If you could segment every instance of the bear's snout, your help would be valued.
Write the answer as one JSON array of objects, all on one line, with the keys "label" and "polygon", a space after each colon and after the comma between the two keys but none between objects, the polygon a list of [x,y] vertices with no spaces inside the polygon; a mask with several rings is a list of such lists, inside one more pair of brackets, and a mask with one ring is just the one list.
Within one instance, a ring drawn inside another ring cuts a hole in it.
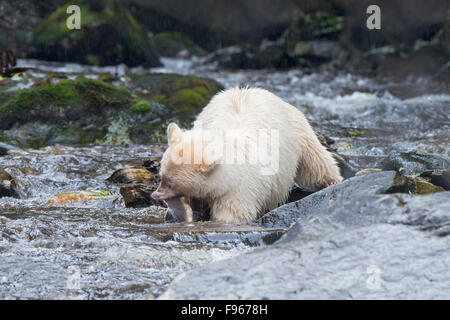
[{"label": "bear's snout", "polygon": [[159,202],[163,200],[162,197],[162,193],[158,192],[159,191],[154,191],[151,195],[151,196],[155,201]]},{"label": "bear's snout", "polygon": [[161,188],[159,188],[151,194],[151,196],[154,200],[158,202],[168,199],[173,198],[177,196],[177,194],[170,189],[165,188],[161,190]]}]

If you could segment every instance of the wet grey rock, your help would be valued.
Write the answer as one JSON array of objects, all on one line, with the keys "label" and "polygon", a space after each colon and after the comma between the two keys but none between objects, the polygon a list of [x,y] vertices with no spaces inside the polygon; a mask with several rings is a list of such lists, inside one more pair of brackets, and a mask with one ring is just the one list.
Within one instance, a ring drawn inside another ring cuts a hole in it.
[{"label": "wet grey rock", "polygon": [[255,226],[243,224],[225,224],[210,222],[198,222],[194,224],[190,223],[172,223],[156,226],[150,230],[151,236],[163,242],[170,241],[175,241],[179,243],[206,244],[218,247],[233,247],[242,245],[251,246],[257,246],[271,244],[278,240],[286,230],[282,228],[268,228],[259,226]]},{"label": "wet grey rock", "polygon": [[276,43],[271,43],[256,47],[248,45],[234,46],[218,50],[209,56],[206,60],[207,63],[216,63],[221,67],[227,69],[253,69],[276,68],[288,68],[296,65],[295,61],[288,55],[283,46]]},{"label": "wet grey rock", "polygon": [[415,174],[419,174],[425,171],[432,169],[441,169],[446,170],[450,169],[450,159],[443,155],[438,155],[430,154],[419,152],[411,152],[407,153],[393,153],[388,156],[388,158],[383,161],[383,170],[394,170],[399,171],[403,174],[408,175]]},{"label": "wet grey rock", "polygon": [[446,190],[450,190],[450,171],[448,170],[435,170],[431,171],[426,171],[421,174],[420,177],[423,177],[429,179],[430,183],[431,183],[437,186],[441,187]]},{"label": "wet grey rock", "polygon": [[6,143],[0,143],[0,156],[4,156],[10,154],[10,153],[19,152],[23,152],[22,150],[16,147]]},{"label": "wet grey rock", "polygon": [[448,202],[450,192],[442,192],[426,195],[416,196],[405,194],[382,194],[378,193],[393,183],[395,172],[387,171],[353,178],[315,193],[299,201],[285,205],[273,211],[273,215],[283,216],[294,215],[298,220],[282,238],[270,246],[258,248],[251,252],[237,257],[204,265],[190,271],[177,279],[160,298],[165,299],[358,299],[408,299],[421,298],[425,299],[450,298],[450,276],[448,272],[450,240],[446,235],[450,234],[450,206]]},{"label": "wet grey rock", "polygon": [[444,189],[431,183],[424,178],[416,176],[406,176],[401,174],[397,172],[395,176],[391,185],[386,187],[387,188],[380,189],[380,192],[388,194],[397,193],[420,194],[426,194],[444,191]]},{"label": "wet grey rock", "polygon": [[317,59],[330,60],[336,58],[342,49],[336,41],[320,40],[313,40],[311,41],[301,41],[297,42],[294,48],[293,56],[298,57],[305,56]]},{"label": "wet grey rock", "polygon": [[287,203],[297,201],[303,198],[308,196],[314,192],[307,190],[300,187],[296,184],[294,184],[294,186],[291,190],[288,197],[287,202],[286,200]]},{"label": "wet grey rock", "polygon": [[340,170],[340,172],[343,178],[346,179],[353,177],[356,174],[357,170],[350,165],[345,158],[335,152],[331,151],[335,159]]}]

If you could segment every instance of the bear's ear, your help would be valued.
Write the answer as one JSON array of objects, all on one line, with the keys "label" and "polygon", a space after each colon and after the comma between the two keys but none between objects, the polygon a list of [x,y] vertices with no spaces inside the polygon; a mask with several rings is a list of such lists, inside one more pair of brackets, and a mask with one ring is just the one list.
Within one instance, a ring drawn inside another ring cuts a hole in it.
[{"label": "bear's ear", "polygon": [[217,152],[214,152],[213,150],[209,150],[203,154],[202,161],[199,168],[200,172],[204,173],[208,173],[212,171],[217,165],[220,159],[220,157]]},{"label": "bear's ear", "polygon": [[168,141],[169,145],[171,145],[180,142],[182,137],[182,132],[180,128],[178,127],[176,123],[170,123],[167,130]]}]

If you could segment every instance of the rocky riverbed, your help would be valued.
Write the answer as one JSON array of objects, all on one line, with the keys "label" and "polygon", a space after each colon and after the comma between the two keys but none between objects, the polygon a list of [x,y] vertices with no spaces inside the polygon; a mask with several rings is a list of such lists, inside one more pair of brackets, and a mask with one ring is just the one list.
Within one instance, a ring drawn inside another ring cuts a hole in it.
[{"label": "rocky riverbed", "polygon": [[[0,297],[8,299],[62,298],[67,299],[239,298],[449,298],[449,207],[450,98],[446,84],[418,77],[401,82],[327,70],[308,72],[300,70],[278,71],[257,70],[237,71],[223,70],[207,57],[186,59],[162,58],[163,68],[98,67],[20,59],[18,65],[32,69],[1,83],[0,146]],[[275,210],[251,225],[227,225],[208,222],[166,223],[167,208],[154,206],[145,196],[158,184],[157,163],[164,149],[165,126],[173,118],[187,127],[194,116],[216,91],[238,85],[260,86],[272,91],[304,112],[327,146],[346,163],[349,180],[298,200],[306,193],[293,192],[290,203]],[[135,170],[130,179],[119,179],[114,173],[131,166]],[[134,196],[144,190],[143,201],[130,202],[126,195]],[[70,286],[74,274],[79,276],[79,286]]]}]

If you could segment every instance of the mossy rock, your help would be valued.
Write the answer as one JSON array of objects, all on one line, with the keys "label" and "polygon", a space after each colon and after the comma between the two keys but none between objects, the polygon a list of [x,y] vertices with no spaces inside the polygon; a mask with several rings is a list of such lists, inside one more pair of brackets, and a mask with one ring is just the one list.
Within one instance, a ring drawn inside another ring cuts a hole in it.
[{"label": "mossy rock", "polygon": [[132,76],[136,86],[145,92],[145,97],[152,101],[162,104],[171,109],[175,117],[181,120],[192,120],[218,91],[224,89],[219,83],[213,80],[205,78],[199,78],[191,76],[183,76],[175,74],[149,74],[147,75],[136,75]]},{"label": "mossy rock", "polygon": [[419,195],[432,193],[446,191],[441,187],[433,184],[420,177],[416,176],[406,176],[399,174],[401,173],[396,172],[392,184],[384,189],[381,193],[385,193],[389,194],[396,193],[407,193]]},{"label": "mossy rock", "polygon": [[[34,35],[36,51],[31,55],[40,59],[58,61],[67,61],[93,65],[113,65],[124,63],[130,66],[143,65],[151,67],[160,66],[160,62],[144,29],[133,17],[124,5],[118,0],[110,1],[102,0],[98,1],[90,0],[75,0],[63,5],[41,22]],[[66,21],[69,16],[66,12],[68,5],[78,5],[81,10],[81,30],[69,30],[66,25]]]},{"label": "mossy rock", "polygon": [[423,152],[408,152],[406,153],[392,153],[382,162],[383,170],[395,170],[400,172],[405,175],[419,174],[427,170],[436,169],[448,170],[450,167],[450,160],[447,156],[443,155],[430,154]]},{"label": "mossy rock", "polygon": [[142,76],[131,75],[135,79],[126,84],[129,88],[111,85],[101,80],[78,78],[74,80],[62,79],[55,76],[37,81],[33,87],[13,92],[2,93],[0,103],[0,141],[6,141],[25,148],[37,148],[54,144],[77,145],[102,144],[111,145],[126,143],[137,143],[141,144],[165,142],[167,123],[174,120],[187,125],[210,99],[222,86],[213,80],[173,74],[147,74]]},{"label": "mossy rock", "polygon": [[188,56],[192,55],[199,56],[203,56],[206,52],[185,35],[181,33],[175,32],[162,32],[155,35],[152,39],[155,51],[159,56],[174,57],[178,56],[180,52],[185,51]]},{"label": "mossy rock", "polygon": [[126,88],[111,85],[99,80],[81,78],[74,80],[60,79],[55,84],[55,78],[50,81],[44,81],[30,88],[8,93],[0,103],[0,140],[12,141],[20,146],[36,148],[57,143],[72,145],[81,145],[94,143],[113,144],[136,141],[143,143],[150,142],[152,134],[159,127],[158,122],[148,126],[152,119],[154,106],[160,109],[165,107],[156,103],[140,100]]},{"label": "mossy rock", "polygon": [[427,194],[432,193],[446,191],[441,187],[433,184],[420,177],[413,177],[415,186],[414,190],[414,194]]},{"label": "mossy rock", "polygon": [[36,121],[49,122],[57,120],[75,120],[90,114],[102,114],[105,110],[112,109],[126,109],[130,108],[133,98],[130,92],[125,88],[113,86],[98,80],[83,79],[71,80],[62,79],[57,83],[49,83],[45,82],[32,88],[24,89],[9,95],[0,105],[0,128],[7,129],[16,123],[21,124],[31,121]]},{"label": "mossy rock", "polygon": [[295,45],[299,41],[306,41],[316,39],[322,39],[324,38],[333,40],[337,40],[342,30],[343,30],[344,22],[343,18],[327,12],[317,12],[310,14],[301,14],[295,19],[287,30],[283,33],[282,38],[285,40],[289,50],[293,50]]}]

